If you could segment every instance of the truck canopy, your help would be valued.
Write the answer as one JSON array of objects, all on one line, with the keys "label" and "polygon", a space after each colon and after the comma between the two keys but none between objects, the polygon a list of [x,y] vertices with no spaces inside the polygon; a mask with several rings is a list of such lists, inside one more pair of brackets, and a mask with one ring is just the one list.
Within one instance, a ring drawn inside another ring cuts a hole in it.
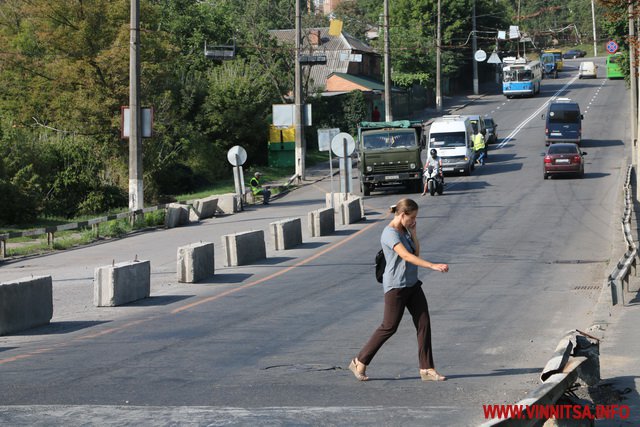
[{"label": "truck canopy", "polygon": [[414,121],[406,120],[397,120],[399,121],[383,122],[372,122],[364,121],[359,124],[360,128],[374,129],[387,128],[407,128],[419,126],[422,126],[422,122],[413,120]]}]

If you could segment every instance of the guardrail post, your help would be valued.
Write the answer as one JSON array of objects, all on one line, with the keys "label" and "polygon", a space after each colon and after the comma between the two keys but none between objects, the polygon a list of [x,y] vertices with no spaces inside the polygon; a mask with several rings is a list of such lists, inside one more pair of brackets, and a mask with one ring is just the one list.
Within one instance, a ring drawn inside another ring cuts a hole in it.
[{"label": "guardrail post", "polygon": [[2,239],[0,239],[0,259],[2,259],[6,258],[6,240]]},{"label": "guardrail post", "polygon": [[47,232],[47,242],[48,246],[53,246],[54,242],[54,232]]}]

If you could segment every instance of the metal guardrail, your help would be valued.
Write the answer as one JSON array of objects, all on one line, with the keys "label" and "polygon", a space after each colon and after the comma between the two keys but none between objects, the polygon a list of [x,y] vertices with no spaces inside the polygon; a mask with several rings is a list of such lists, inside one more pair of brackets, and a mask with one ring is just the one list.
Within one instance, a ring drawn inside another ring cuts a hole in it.
[{"label": "metal guardrail", "polygon": [[631,231],[631,218],[633,210],[633,204],[631,178],[633,170],[633,166],[629,165],[624,186],[624,193],[625,205],[622,220],[622,225],[627,247],[626,251],[608,277],[607,280],[611,290],[612,305],[620,303],[624,305],[625,285],[628,289],[630,274],[635,274],[638,254],[638,250]]},{"label": "metal guardrail", "polygon": [[125,218],[134,219],[142,214],[166,209],[170,204],[162,204],[156,206],[100,217],[88,220],[65,224],[57,226],[48,227],[19,232],[13,232],[0,234],[0,259],[6,258],[6,247],[8,239],[43,235],[47,235],[48,244],[52,245],[54,241],[54,236],[56,232],[72,230],[92,226],[97,234],[97,226],[102,223]]}]

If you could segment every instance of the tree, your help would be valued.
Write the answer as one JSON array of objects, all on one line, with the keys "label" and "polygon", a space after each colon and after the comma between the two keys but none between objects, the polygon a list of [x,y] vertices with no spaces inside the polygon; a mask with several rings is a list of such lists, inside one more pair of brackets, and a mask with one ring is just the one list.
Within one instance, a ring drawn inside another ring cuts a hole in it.
[{"label": "tree", "polygon": [[208,76],[209,92],[204,104],[202,121],[205,139],[199,143],[205,145],[198,147],[201,154],[207,153],[201,157],[191,156],[190,162],[193,166],[211,179],[215,178],[214,171],[228,170],[226,155],[227,150],[233,146],[240,145],[247,150],[249,160],[253,164],[260,164],[266,161],[268,134],[268,118],[272,105],[278,95],[268,78],[254,62],[238,59],[211,70]]}]

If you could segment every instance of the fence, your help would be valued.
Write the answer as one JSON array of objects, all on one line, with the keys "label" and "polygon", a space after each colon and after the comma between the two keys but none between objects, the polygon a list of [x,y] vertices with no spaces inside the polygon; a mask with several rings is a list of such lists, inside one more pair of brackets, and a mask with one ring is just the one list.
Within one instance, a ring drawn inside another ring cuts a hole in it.
[{"label": "fence", "polygon": [[115,220],[128,218],[132,221],[143,214],[159,210],[166,210],[168,204],[163,204],[157,206],[105,216],[83,221],[25,231],[0,234],[0,259],[5,258],[6,254],[7,240],[14,238],[28,237],[42,235],[47,235],[47,241],[48,245],[53,245],[56,232],[72,230],[91,226],[99,238],[97,225],[102,223]]}]

